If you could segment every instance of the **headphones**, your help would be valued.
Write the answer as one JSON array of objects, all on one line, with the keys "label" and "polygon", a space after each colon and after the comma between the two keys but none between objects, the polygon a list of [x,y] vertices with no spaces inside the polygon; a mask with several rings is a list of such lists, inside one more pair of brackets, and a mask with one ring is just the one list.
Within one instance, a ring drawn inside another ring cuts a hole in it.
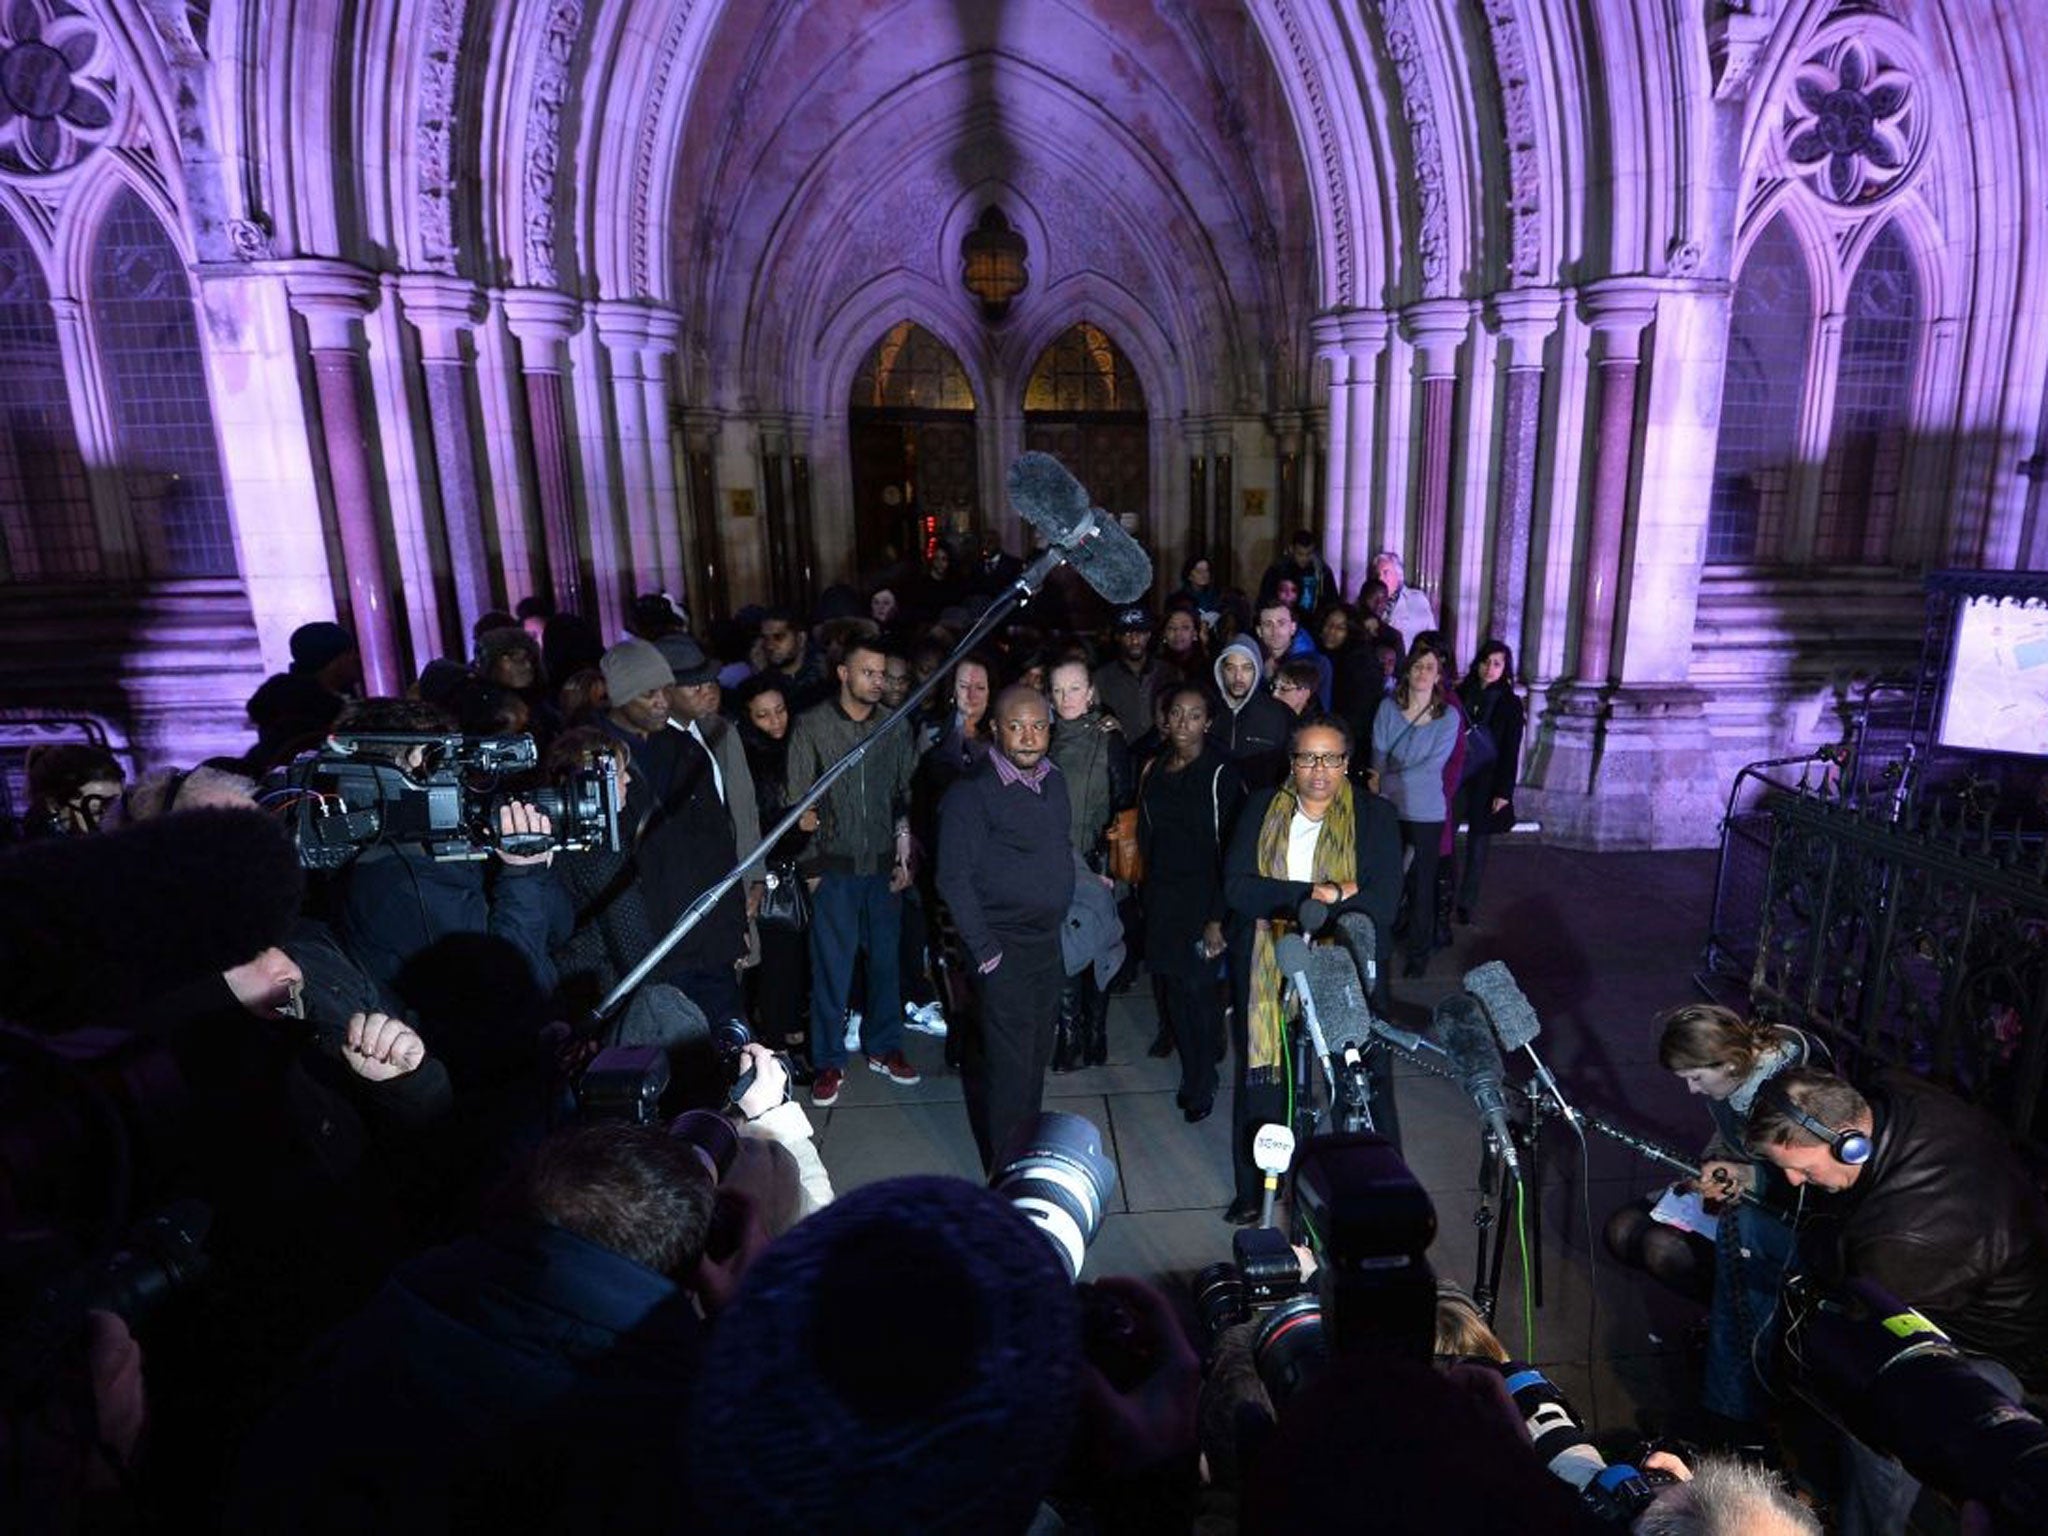
[{"label": "headphones", "polygon": [[1859,1166],[1868,1162],[1874,1150],[1871,1137],[1853,1127],[1837,1129],[1829,1127],[1792,1102],[1790,1094],[1773,1079],[1766,1087],[1775,1104],[1797,1125],[1827,1145],[1836,1161],[1847,1166]]}]

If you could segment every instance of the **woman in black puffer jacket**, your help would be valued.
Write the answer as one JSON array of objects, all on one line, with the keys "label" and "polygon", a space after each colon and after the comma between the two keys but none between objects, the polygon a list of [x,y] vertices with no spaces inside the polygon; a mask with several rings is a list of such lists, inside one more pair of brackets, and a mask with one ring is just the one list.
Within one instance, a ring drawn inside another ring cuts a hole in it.
[{"label": "woman in black puffer jacket", "polygon": [[[772,1047],[800,1048],[805,1043],[808,1008],[809,953],[806,933],[758,923],[761,963],[751,971],[754,1010],[764,1041]],[[763,833],[784,817],[790,801],[786,789],[790,712],[784,690],[772,676],[753,678],[735,692],[732,706],[754,784]],[[786,870],[802,850],[818,823],[814,809],[765,858],[769,871]]]}]

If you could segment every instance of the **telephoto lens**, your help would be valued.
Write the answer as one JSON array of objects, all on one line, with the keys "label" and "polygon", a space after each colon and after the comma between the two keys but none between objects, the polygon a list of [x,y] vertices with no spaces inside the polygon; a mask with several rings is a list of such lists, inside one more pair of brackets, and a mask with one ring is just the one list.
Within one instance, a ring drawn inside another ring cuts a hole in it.
[{"label": "telephoto lens", "polygon": [[1320,1300],[1312,1293],[1302,1293],[1282,1303],[1268,1314],[1253,1340],[1252,1350],[1255,1366],[1276,1412],[1282,1411],[1290,1398],[1324,1369],[1330,1355]]},{"label": "telephoto lens", "polygon": [[738,1152],[738,1132],[725,1116],[710,1110],[692,1109],[676,1117],[668,1126],[668,1134],[692,1145],[704,1159],[707,1169],[716,1181],[722,1182],[732,1167]]},{"label": "telephoto lens", "polygon": [[989,1187],[1043,1232],[1061,1258],[1070,1279],[1077,1277],[1116,1186],[1116,1165],[1103,1151],[1099,1130],[1083,1117],[1063,1112],[1044,1112],[1022,1133],[1015,1144],[1019,1149],[991,1178]]},{"label": "telephoto lens", "polygon": [[1191,1294],[1204,1339],[1212,1346],[1226,1329],[1249,1319],[1248,1290],[1244,1277],[1235,1262],[1226,1260],[1210,1264],[1197,1272],[1191,1284]]}]

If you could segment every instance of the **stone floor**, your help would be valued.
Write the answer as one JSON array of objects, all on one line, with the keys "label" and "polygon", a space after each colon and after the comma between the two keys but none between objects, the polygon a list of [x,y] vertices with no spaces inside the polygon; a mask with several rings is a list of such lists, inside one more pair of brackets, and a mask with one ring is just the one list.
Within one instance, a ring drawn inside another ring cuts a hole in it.
[{"label": "stone floor", "polygon": [[[1651,1018],[1658,1010],[1699,996],[1692,975],[1706,933],[1714,863],[1712,853],[1588,854],[1508,839],[1494,852],[1483,911],[1420,980],[1394,982],[1396,1024],[1418,1029],[1471,965],[1504,960],[1542,1017],[1540,1050],[1575,1105],[1684,1152],[1706,1143],[1707,1115],[1656,1062]],[[1661,1425],[1693,1395],[1692,1369],[1682,1351],[1689,1311],[1599,1252],[1589,1265],[1587,1211],[1595,1238],[1611,1209],[1666,1182],[1650,1162],[1596,1134],[1584,1162],[1569,1131],[1554,1124],[1546,1137],[1537,1264],[1544,1293],[1534,1313],[1534,1356],[1592,1421],[1607,1429]],[[1187,1126],[1175,1104],[1176,1064],[1147,1058],[1154,1022],[1149,986],[1143,980],[1112,1004],[1109,1064],[1048,1080],[1048,1106],[1086,1115],[1100,1127],[1121,1171],[1115,1201],[1083,1274],[1138,1273],[1183,1294],[1194,1271],[1229,1254],[1232,1229],[1219,1218],[1231,1195],[1228,1104],[1199,1126]],[[956,1077],[945,1070],[939,1041],[913,1034],[906,1049],[926,1075],[922,1084],[901,1089],[866,1071],[851,1072],[836,1108],[815,1114],[822,1153],[839,1190],[911,1171],[980,1176]],[[1440,1232],[1431,1255],[1440,1274],[1474,1283],[1479,1135],[1477,1113],[1455,1084],[1411,1068],[1401,1071],[1398,1092],[1406,1159],[1435,1204]],[[1510,1257],[1495,1325],[1514,1354],[1526,1354],[1520,1266]]]}]

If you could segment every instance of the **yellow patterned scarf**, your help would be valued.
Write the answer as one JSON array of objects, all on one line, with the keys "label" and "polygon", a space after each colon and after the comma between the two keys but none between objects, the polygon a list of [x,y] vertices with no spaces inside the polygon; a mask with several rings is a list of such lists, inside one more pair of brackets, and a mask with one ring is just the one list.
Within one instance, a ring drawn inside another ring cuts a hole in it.
[{"label": "yellow patterned scarf", "polygon": [[[1247,1079],[1254,1084],[1276,1081],[1287,1014],[1282,1005],[1282,980],[1275,953],[1276,941],[1294,925],[1286,918],[1274,918],[1256,923],[1253,948],[1248,1027]],[[1351,784],[1343,781],[1324,814],[1312,862],[1312,882],[1338,884],[1356,881],[1356,811]],[[1291,786],[1283,785],[1272,801],[1262,823],[1257,846],[1257,871],[1266,878],[1288,879],[1287,861],[1291,822],[1299,804]]]}]

